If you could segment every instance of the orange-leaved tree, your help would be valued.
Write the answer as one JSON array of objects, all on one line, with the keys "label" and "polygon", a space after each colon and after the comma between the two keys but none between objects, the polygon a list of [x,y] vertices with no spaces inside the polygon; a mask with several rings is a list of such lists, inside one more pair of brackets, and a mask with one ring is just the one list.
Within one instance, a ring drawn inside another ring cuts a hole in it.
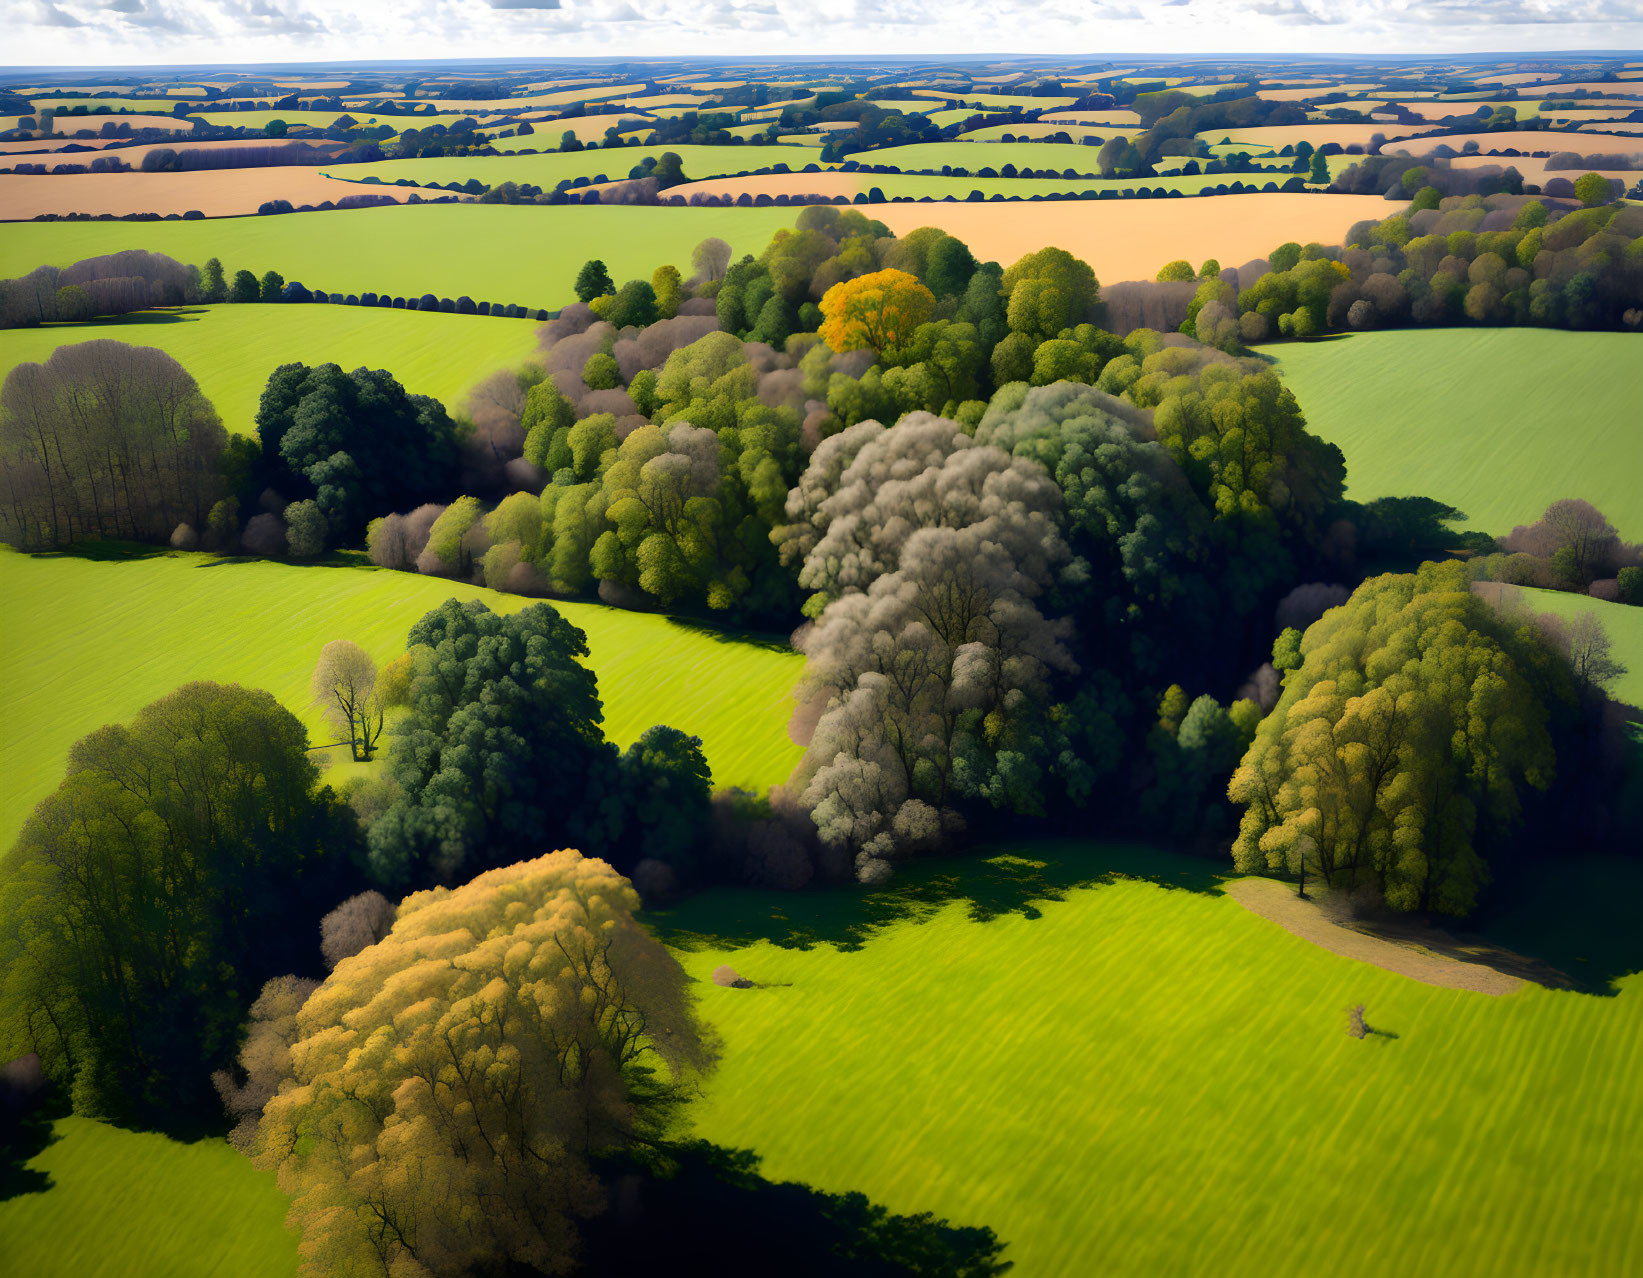
[{"label": "orange-leaved tree", "polygon": [[935,296],[914,276],[902,270],[886,269],[836,284],[827,290],[820,303],[824,319],[820,332],[823,340],[835,353],[871,347],[880,353],[898,346],[911,338],[914,330],[929,319],[935,306]]},{"label": "orange-leaved tree", "polygon": [[250,1152],[292,1199],[289,1221],[302,1230],[302,1274],[454,1274],[516,1270],[560,1272],[575,1261],[577,1219],[600,1211],[605,1197],[589,1159],[635,1141],[655,1141],[709,1054],[693,1015],[685,974],[671,954],[632,917],[640,902],[630,883],[605,862],[566,850],[486,872],[460,888],[418,892],[401,903],[389,934],[343,961],[300,1007],[289,1049],[290,1072],[264,1110]]}]

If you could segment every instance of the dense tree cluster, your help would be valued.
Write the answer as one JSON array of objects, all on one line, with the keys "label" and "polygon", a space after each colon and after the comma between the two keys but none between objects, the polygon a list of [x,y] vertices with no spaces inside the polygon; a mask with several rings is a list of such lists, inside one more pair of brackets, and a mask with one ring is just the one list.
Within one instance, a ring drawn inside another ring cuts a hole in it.
[{"label": "dense tree cluster", "polygon": [[449,496],[455,485],[461,430],[436,398],[406,392],[387,371],[361,368],[347,374],[334,363],[311,367],[297,362],[274,370],[261,396],[256,421],[260,451],[241,486],[249,492],[270,488],[292,500],[313,500],[324,520],[324,542],[356,542],[373,513]]},{"label": "dense tree cluster", "polygon": [[1464,563],[1425,564],[1417,573],[1374,578],[1307,630],[1275,710],[1257,728],[1254,742],[1233,778],[1229,795],[1245,809],[1233,856],[1242,871],[1280,869],[1304,878],[1308,872],[1348,889],[1370,884],[1395,909],[1466,914],[1489,879],[1488,854],[1507,840],[1521,815],[1526,791],[1548,789],[1559,765],[1548,720],[1574,699],[1571,675],[1535,631],[1497,613],[1471,590]]},{"label": "dense tree cluster", "polygon": [[82,1114],[164,1125],[196,1120],[211,1109],[210,1070],[232,1059],[245,1009],[271,975],[305,966],[320,917],[356,883],[357,834],[352,816],[319,781],[302,725],[267,692],[196,682],[141,710],[133,722],[102,727],[72,748],[65,780],[28,820],[0,875],[0,905],[8,922],[0,948],[0,1048],[8,1060],[32,1049]]},{"label": "dense tree cluster", "polygon": [[42,266],[20,278],[0,280],[0,328],[32,327],[51,322],[81,322],[99,316],[124,314],[160,306],[176,306],[200,300],[199,271],[164,255],[140,250],[128,250],[79,261],[68,267]]},{"label": "dense tree cluster", "polygon": [[581,660],[587,656],[586,636],[544,603],[501,617],[476,600],[462,604],[453,598],[415,624],[408,637],[410,668],[404,698],[409,712],[391,736],[385,807],[368,828],[370,870],[381,884],[397,888],[462,882],[479,870],[516,861],[558,842],[609,855],[624,870],[633,871],[646,859],[666,865],[670,873],[688,873],[701,835],[711,778],[697,740],[665,728],[653,728],[623,756],[605,739],[594,673]]},{"label": "dense tree cluster", "polygon": [[251,1144],[254,1162],[276,1173],[303,1239],[303,1274],[564,1271],[577,1255],[577,1221],[600,1212],[606,1199],[592,1161],[638,1142],[654,1143],[710,1053],[691,1008],[686,976],[672,955],[632,918],[639,901],[631,886],[604,862],[567,850],[491,870],[454,889],[434,889],[405,899],[386,938],[341,963],[285,1022],[291,1028],[275,1039],[289,1071],[265,1106]]},{"label": "dense tree cluster", "polygon": [[192,377],[170,355],[158,349],[102,340],[59,346],[44,363],[23,362],[11,370],[0,390],[0,470],[6,490],[0,506],[0,539],[23,548],[56,548],[78,540],[107,537],[164,542],[182,522],[199,527],[225,487],[218,465],[228,441],[222,423]]}]

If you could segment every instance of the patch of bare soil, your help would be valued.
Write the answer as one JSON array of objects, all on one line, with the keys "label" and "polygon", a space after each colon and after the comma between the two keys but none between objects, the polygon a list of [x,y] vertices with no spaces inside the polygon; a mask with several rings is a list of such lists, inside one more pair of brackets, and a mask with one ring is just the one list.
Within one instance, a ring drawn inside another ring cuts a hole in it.
[{"label": "patch of bare soil", "polygon": [[1429,925],[1409,919],[1364,919],[1354,917],[1345,902],[1333,894],[1320,900],[1299,898],[1292,886],[1269,879],[1243,878],[1228,881],[1225,891],[1249,911],[1330,952],[1368,963],[1431,985],[1494,995],[1508,994],[1531,982],[1554,988],[1572,988],[1572,982],[1548,965],[1480,941],[1460,939]]},{"label": "patch of bare soil", "polygon": [[820,718],[825,710],[828,698],[827,692],[819,692],[811,697],[797,704],[788,724],[788,733],[791,740],[797,745],[808,747]]}]

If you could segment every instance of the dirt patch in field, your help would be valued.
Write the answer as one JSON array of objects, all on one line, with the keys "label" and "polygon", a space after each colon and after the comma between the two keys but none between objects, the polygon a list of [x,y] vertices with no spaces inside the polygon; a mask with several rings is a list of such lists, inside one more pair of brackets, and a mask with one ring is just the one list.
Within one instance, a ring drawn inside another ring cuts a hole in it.
[{"label": "dirt patch in field", "polygon": [[813,737],[815,729],[827,706],[829,693],[819,692],[797,704],[789,720],[788,735],[794,743],[803,747],[808,747]]},{"label": "dirt patch in field", "polygon": [[353,194],[381,194],[403,203],[414,191],[427,199],[449,195],[443,191],[344,182],[322,177],[316,169],[304,165],[245,169],[205,170],[187,173],[144,173],[44,175],[0,175],[0,220],[27,220],[43,213],[125,214],[151,212],[163,215],[197,210],[209,217],[254,214],[265,201],[284,200],[295,206],[336,201]]},{"label": "dirt patch in field", "polygon": [[938,226],[965,242],[980,260],[995,260],[1005,265],[1047,246],[1061,247],[1089,263],[1100,281],[1151,280],[1163,264],[1181,257],[1196,262],[1213,257],[1225,264],[1237,264],[1265,255],[1285,241],[1339,244],[1355,221],[1386,216],[1389,204],[1379,196],[1321,195],[1301,193],[1261,193],[1207,197],[1018,203],[907,203],[868,205],[862,210],[900,235],[922,226]]},{"label": "dirt patch in field", "polygon": [[1368,963],[1427,984],[1500,996],[1534,983],[1554,988],[1573,988],[1573,983],[1548,965],[1482,942],[1461,940],[1441,930],[1411,920],[1367,922],[1355,919],[1331,896],[1319,900],[1298,898],[1293,887],[1270,879],[1246,878],[1227,882],[1226,893],[1251,912],[1330,952]]}]

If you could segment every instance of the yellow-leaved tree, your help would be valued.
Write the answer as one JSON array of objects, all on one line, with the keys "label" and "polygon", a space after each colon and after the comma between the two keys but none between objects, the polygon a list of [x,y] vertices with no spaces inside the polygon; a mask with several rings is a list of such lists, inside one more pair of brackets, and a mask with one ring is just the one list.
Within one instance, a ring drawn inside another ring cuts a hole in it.
[{"label": "yellow-leaved tree", "polygon": [[558,1273],[575,1262],[576,1220],[601,1210],[605,1198],[589,1158],[662,1133],[689,1079],[710,1060],[678,962],[631,917],[639,901],[630,883],[603,861],[565,850],[484,873],[460,888],[415,893],[403,902],[388,936],[342,962],[302,1006],[290,1051],[291,1073],[263,1110],[252,1154],[293,1200],[288,1222],[300,1230],[304,1275],[457,1275],[523,1266]]},{"label": "yellow-leaved tree", "polygon": [[936,298],[912,273],[888,268],[833,285],[823,296],[820,305],[824,320],[819,332],[823,340],[835,353],[867,348],[882,352],[903,345],[933,313]]}]

